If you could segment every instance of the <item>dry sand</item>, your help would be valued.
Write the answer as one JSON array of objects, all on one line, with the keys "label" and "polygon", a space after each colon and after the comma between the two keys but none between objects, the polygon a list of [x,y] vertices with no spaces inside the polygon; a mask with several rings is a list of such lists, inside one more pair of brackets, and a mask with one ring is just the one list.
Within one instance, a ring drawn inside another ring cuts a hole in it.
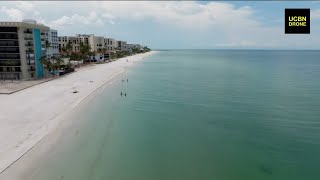
[{"label": "dry sand", "polygon": [[[78,69],[72,74],[47,82],[23,90],[10,95],[0,94],[0,169],[0,174],[12,164],[20,158],[33,147],[43,138],[57,127],[65,115],[69,113],[82,101],[100,87],[108,83],[115,77],[123,72],[135,62],[153,54],[157,52],[152,51],[148,53],[122,58],[114,62],[106,64],[98,64]],[[71,93],[75,90],[80,91],[77,93]],[[127,63],[126,59],[130,60]]]}]

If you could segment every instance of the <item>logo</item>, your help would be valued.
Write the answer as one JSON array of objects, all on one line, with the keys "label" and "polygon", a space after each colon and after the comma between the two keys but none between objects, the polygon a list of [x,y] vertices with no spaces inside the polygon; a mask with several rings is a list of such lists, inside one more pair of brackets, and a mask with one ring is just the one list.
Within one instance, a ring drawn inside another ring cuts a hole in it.
[{"label": "logo", "polygon": [[310,9],[285,9],[285,34],[310,34]]}]

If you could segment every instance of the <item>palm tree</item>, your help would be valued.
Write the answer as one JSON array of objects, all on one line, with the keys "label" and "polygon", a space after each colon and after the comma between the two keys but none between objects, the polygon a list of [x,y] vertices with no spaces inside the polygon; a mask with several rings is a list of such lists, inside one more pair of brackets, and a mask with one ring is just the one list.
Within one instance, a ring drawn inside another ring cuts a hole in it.
[{"label": "palm tree", "polygon": [[[51,47],[51,43],[47,40],[46,39],[45,44],[46,51],[49,51],[47,50]],[[50,56],[50,58],[51,58],[51,57]]]},{"label": "palm tree", "polygon": [[132,54],[137,54],[139,51],[139,49],[134,47],[133,49],[132,47]]},{"label": "palm tree", "polygon": [[54,69],[54,67],[52,63],[49,59],[44,56],[40,59],[40,61],[41,63],[48,72],[49,70],[49,72]]},{"label": "palm tree", "polygon": [[148,52],[152,50],[146,46],[144,48],[143,46],[143,51],[146,52]]},{"label": "palm tree", "polygon": [[[79,67],[79,63],[81,59],[81,57],[79,53],[74,53],[76,52],[72,53],[71,52],[70,59],[71,60],[76,61],[78,61],[78,65]],[[70,65],[70,60],[69,62]]]},{"label": "palm tree", "polygon": [[108,48],[103,47],[105,48],[102,48],[102,52],[105,53],[106,53],[107,49]]},{"label": "palm tree", "polygon": [[49,49],[47,48],[51,47],[51,43],[47,40],[46,39],[45,44],[46,49]]},{"label": "palm tree", "polygon": [[102,48],[103,56],[104,59],[103,59],[105,63],[105,55],[107,51],[107,48],[103,47],[105,48]]},{"label": "palm tree", "polygon": [[63,66],[64,62],[61,58],[55,58],[54,61],[53,66],[56,70],[60,70],[61,66],[62,64]]},{"label": "palm tree", "polygon": [[[98,53],[95,51],[90,51],[88,54],[89,57],[93,57],[95,60],[95,55]],[[91,62],[92,62],[91,58],[90,61]]]},{"label": "palm tree", "polygon": [[80,55],[82,59],[87,59],[90,54],[91,47],[88,45],[86,45],[81,42],[80,45]]},{"label": "palm tree", "polygon": [[71,53],[73,49],[73,46],[71,42],[68,42],[66,46],[65,45],[65,49],[68,55],[70,56]]},{"label": "palm tree", "polygon": [[64,57],[65,55],[66,57],[67,51],[68,51],[66,47],[62,47],[61,50],[61,51]]},{"label": "palm tree", "polygon": [[118,55],[114,52],[111,52],[110,55],[110,59],[115,59],[117,56]]}]

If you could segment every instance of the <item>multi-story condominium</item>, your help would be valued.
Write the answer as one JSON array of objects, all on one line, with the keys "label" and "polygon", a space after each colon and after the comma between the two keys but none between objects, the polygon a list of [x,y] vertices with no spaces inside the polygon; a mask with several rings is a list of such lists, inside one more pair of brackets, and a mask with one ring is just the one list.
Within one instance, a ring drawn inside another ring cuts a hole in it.
[{"label": "multi-story condominium", "polygon": [[92,34],[90,34],[89,40],[89,44],[91,48],[91,51],[97,52],[101,52],[104,48],[104,37],[96,36],[95,36]]},{"label": "multi-story condominium", "polygon": [[68,37],[68,43],[71,43],[72,51],[73,52],[79,52],[80,50],[81,38],[76,36],[74,37]]},{"label": "multi-story condominium", "polygon": [[59,51],[61,52],[66,48],[67,48],[67,44],[70,43],[71,47],[71,49],[67,50],[69,49],[66,49],[67,51],[78,52],[80,51],[80,44],[82,43],[88,45],[89,43],[89,35],[84,35],[78,34],[75,36],[59,36],[58,39],[59,47]]},{"label": "multi-story condominium", "polygon": [[89,39],[90,35],[82,34],[77,34],[76,37],[78,38],[78,42],[85,44],[83,45],[88,45],[89,43]]},{"label": "multi-story condominium", "polygon": [[126,51],[127,49],[127,42],[125,41],[116,41],[116,50],[122,51]]},{"label": "multi-story condominium", "polygon": [[139,49],[139,50],[143,47],[139,44],[127,44],[127,49],[128,51],[132,51],[132,49]]},{"label": "multi-story condominium", "polygon": [[104,38],[104,47],[107,51],[111,52],[109,51],[115,51],[116,47],[116,40],[111,38]]},{"label": "multi-story condominium", "polygon": [[47,58],[58,57],[59,55],[59,49],[58,34],[57,30],[51,29],[45,33],[46,37],[46,41],[49,43],[49,47],[46,47],[46,56]]},{"label": "multi-story condominium", "polygon": [[43,77],[43,66],[41,63],[41,58],[46,55],[45,42],[45,34],[49,29],[49,27],[39,24],[33,20],[25,20],[21,22],[0,22],[0,79],[26,79],[39,78]]},{"label": "multi-story condominium", "polygon": [[68,37],[66,36],[58,36],[59,50],[59,52],[62,52],[63,50],[63,48],[65,48],[68,42]]},{"label": "multi-story condominium", "polygon": [[78,34],[75,36],[60,36],[58,37],[59,43],[59,49],[60,53],[63,49],[64,48],[66,48],[69,42],[72,48],[71,51],[74,52],[79,52],[80,50],[80,44],[83,43],[84,45],[88,45],[91,47],[91,51],[99,52],[103,50],[105,48],[104,43],[104,37],[99,37],[95,36],[92,34],[88,35],[82,34]]}]

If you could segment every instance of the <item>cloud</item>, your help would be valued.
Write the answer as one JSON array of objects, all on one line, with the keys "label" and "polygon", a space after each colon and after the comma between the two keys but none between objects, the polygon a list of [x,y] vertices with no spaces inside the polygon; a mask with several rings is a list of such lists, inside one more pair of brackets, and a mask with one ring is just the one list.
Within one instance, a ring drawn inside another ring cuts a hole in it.
[{"label": "cloud", "polygon": [[[197,47],[211,48],[220,47],[243,47],[247,48],[258,47],[278,48],[291,46],[310,47],[314,47],[319,44],[319,40],[320,34],[316,32],[309,35],[303,35],[299,36],[291,35],[285,35],[283,26],[279,25],[282,20],[278,23],[274,24],[263,21],[268,15],[259,10],[249,6],[236,6],[231,2],[209,2],[183,1],[108,1],[72,2],[72,1],[60,3],[44,1],[30,2],[0,2],[0,19],[11,20],[20,20],[24,18],[32,18],[51,27],[59,30],[64,33],[72,33],[76,34],[80,31],[92,31],[97,32],[100,27],[102,33],[104,29],[108,29],[108,34],[117,34],[128,29],[132,29],[132,25],[139,28],[144,23],[143,29],[149,28],[146,24],[159,27],[156,34],[167,38],[167,34],[162,34],[162,30],[172,33],[171,39],[163,40],[169,43],[176,40],[177,35],[181,39],[197,45]],[[313,9],[311,12],[311,20],[320,19],[320,9]],[[316,22],[310,28],[317,28]],[[271,11],[274,9],[270,8],[266,11]],[[109,32],[115,27],[113,33]],[[141,32],[135,32],[137,36]]]},{"label": "cloud", "polygon": [[54,28],[62,28],[69,25],[81,24],[88,25],[103,25],[104,23],[98,16],[95,12],[92,12],[88,14],[90,15],[84,16],[77,14],[75,14],[71,16],[63,16],[60,18],[55,20],[48,23],[48,25]]},{"label": "cloud", "polygon": [[27,12],[33,11],[34,9],[34,4],[32,2],[22,1],[17,1],[17,8],[22,9]]},{"label": "cloud", "polygon": [[320,9],[318,9],[310,11],[311,20],[316,19],[320,19]]},{"label": "cloud", "polygon": [[248,18],[255,12],[250,7],[246,6],[240,8],[236,8],[232,5],[228,3],[214,2],[210,2],[206,4],[201,4],[197,2],[188,1],[182,2],[165,2],[161,1],[151,2],[113,2],[107,1],[109,2],[101,2],[101,3],[97,10],[106,13],[102,13],[102,17],[109,19],[129,19],[139,21],[150,19],[156,22],[164,24],[171,25],[182,28],[187,28],[190,30],[204,30],[213,25],[219,25],[240,24],[244,25],[258,23]]},{"label": "cloud", "polygon": [[[1,17],[5,20],[3,21],[21,21],[24,19],[36,19],[42,22],[46,22],[43,20],[45,19],[40,16],[40,12],[36,10],[34,4],[31,2],[22,1],[18,1],[13,4],[12,3],[14,2],[7,2],[7,4],[8,6],[3,5],[0,10],[0,11],[2,15]],[[12,6],[14,7],[9,7]]]},{"label": "cloud", "polygon": [[17,9],[13,8],[2,7],[0,10],[0,12],[5,14],[8,18],[7,22],[8,21],[21,21],[23,18],[23,12]]}]

